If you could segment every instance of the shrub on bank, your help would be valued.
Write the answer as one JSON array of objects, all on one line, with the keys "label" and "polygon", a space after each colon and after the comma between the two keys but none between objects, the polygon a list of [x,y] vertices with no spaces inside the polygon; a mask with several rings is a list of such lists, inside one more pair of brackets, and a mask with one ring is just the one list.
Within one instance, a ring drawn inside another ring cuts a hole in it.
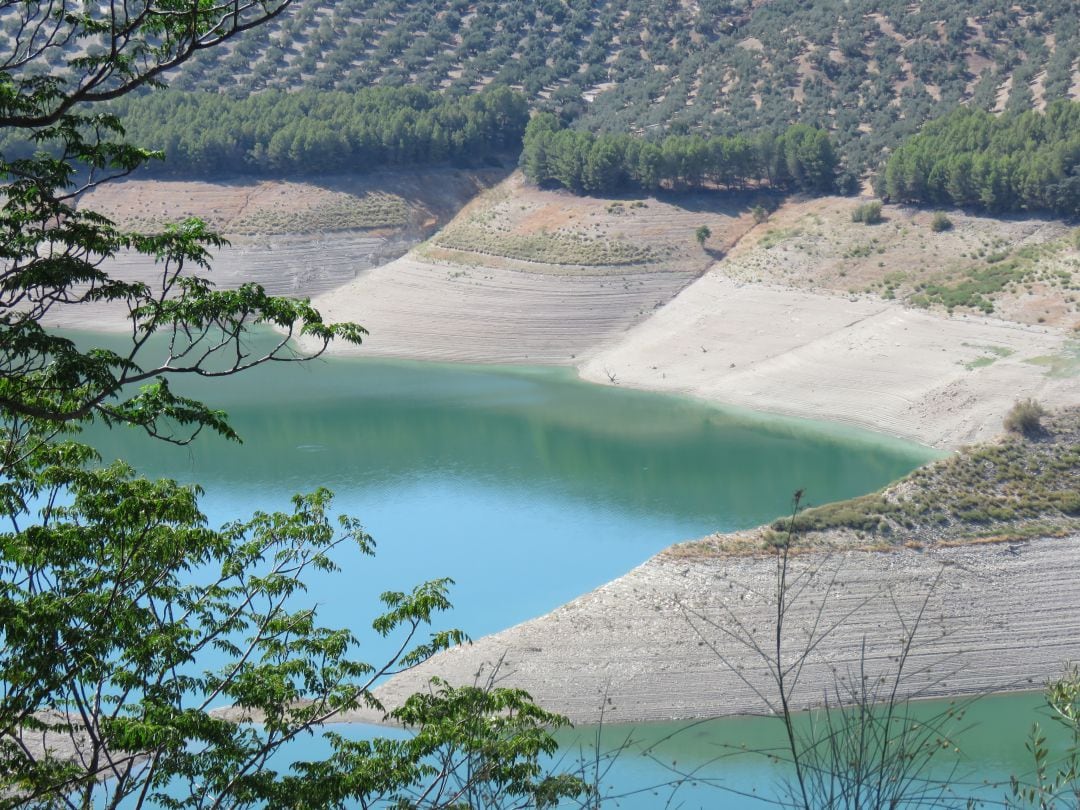
[{"label": "shrub on bank", "polygon": [[852,221],[858,223],[862,223],[866,225],[871,225],[878,224],[883,221],[882,210],[882,203],[878,201],[874,201],[857,206],[852,213]]},{"label": "shrub on bank", "polygon": [[1046,410],[1035,400],[1031,398],[1017,401],[1005,417],[1004,426],[1008,431],[1030,437],[1039,434],[1042,430],[1041,418],[1046,415]]}]

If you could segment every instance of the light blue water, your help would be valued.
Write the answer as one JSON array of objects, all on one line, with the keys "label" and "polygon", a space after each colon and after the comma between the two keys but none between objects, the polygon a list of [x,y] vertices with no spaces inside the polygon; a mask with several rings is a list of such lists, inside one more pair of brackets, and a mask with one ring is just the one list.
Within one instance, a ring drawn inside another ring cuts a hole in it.
[{"label": "light blue water", "polygon": [[[226,410],[245,444],[203,436],[186,449],[163,445],[132,429],[96,430],[89,436],[107,458],[124,458],[143,474],[199,482],[207,491],[202,503],[212,525],[262,510],[287,508],[289,495],[326,485],[336,493],[335,509],[360,518],[379,546],[375,559],[343,555],[344,576],[317,578],[313,590],[326,623],[349,625],[363,637],[379,593],[439,577],[454,578],[452,623],[477,637],[543,613],[623,573],[673,542],[758,524],[783,514],[798,487],[816,504],[864,493],[895,479],[933,455],[929,450],[867,434],[805,423],[735,414],[689,400],[583,384],[564,370],[483,368],[337,360],[302,366],[276,366],[196,388],[191,392]],[[372,660],[390,647],[371,639]]]},{"label": "light blue water", "polygon": [[[325,624],[347,624],[363,638],[368,659],[377,662],[390,648],[363,630],[373,617],[376,593],[440,576],[453,576],[455,610],[446,622],[478,637],[542,613],[628,570],[672,542],[754,525],[784,513],[795,488],[804,488],[814,504],[856,495],[884,485],[935,454],[865,433],[719,410],[694,401],[582,384],[561,370],[485,368],[336,360],[302,367],[274,367],[192,392],[226,409],[246,442],[240,446],[201,437],[192,448],[167,448],[133,431],[94,432],[93,438],[106,456],[125,458],[143,473],[200,482],[207,490],[203,503],[212,523],[286,505],[289,494],[324,485],[336,490],[339,510],[361,517],[379,545],[376,559],[342,556],[343,575],[315,579],[311,590]],[[700,724],[605,728],[599,737],[602,755],[629,744],[597,782],[611,807],[758,807],[760,795],[774,801],[786,769],[764,756],[740,750],[776,748],[783,729],[774,718],[737,718]],[[937,767],[955,782],[955,806],[983,781],[1001,782],[1027,768],[1022,741],[1042,699],[1032,695],[989,699],[968,709],[961,755],[945,757]],[[596,729],[564,733],[561,768],[594,755]],[[319,754],[316,739],[291,754],[306,758]],[[980,793],[992,803],[1006,792],[1000,783]],[[386,732],[351,726],[348,735]]]}]

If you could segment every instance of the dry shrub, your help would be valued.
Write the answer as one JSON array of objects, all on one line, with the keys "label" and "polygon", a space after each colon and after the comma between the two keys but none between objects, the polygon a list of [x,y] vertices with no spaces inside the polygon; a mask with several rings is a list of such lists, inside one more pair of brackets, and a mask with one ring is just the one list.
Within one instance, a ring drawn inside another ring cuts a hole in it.
[{"label": "dry shrub", "polygon": [[1009,411],[1004,420],[1004,427],[1008,431],[1030,437],[1037,435],[1042,432],[1041,418],[1046,415],[1046,410],[1035,400],[1030,398],[1025,400],[1018,400]]}]

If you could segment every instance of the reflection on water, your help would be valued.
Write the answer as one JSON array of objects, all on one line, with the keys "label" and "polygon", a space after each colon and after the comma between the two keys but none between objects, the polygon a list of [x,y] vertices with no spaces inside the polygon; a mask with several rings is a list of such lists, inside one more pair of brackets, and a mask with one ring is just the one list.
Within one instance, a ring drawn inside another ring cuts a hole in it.
[{"label": "reflection on water", "polygon": [[[263,509],[285,508],[289,494],[325,485],[336,491],[339,510],[361,517],[380,545],[375,560],[342,554],[343,575],[315,579],[310,590],[325,623],[352,626],[365,641],[364,653],[375,662],[388,652],[390,644],[365,633],[378,593],[443,575],[455,578],[453,624],[479,636],[544,612],[630,569],[672,542],[758,524],[786,511],[792,491],[804,487],[815,504],[860,494],[884,485],[932,456],[927,450],[859,433],[791,421],[738,415],[684,399],[584,385],[562,370],[464,368],[402,363],[338,360],[299,367],[275,366],[229,380],[182,389],[228,411],[244,445],[203,436],[190,448],[166,447],[132,430],[94,431],[89,436],[107,458],[125,458],[142,473],[200,482],[207,491],[202,504],[213,524]],[[783,742],[777,720],[737,718],[699,724],[581,729],[563,736],[564,765],[584,756],[626,748],[599,780],[603,793],[624,796],[616,806],[638,808],[665,806],[674,772],[695,776],[677,791],[673,807],[760,807],[757,796],[775,797],[780,767],[759,752]],[[967,781],[997,780],[1024,769],[1022,744],[1037,697],[989,698],[968,711],[960,761]],[[318,755],[320,742],[314,739],[290,754],[304,759]],[[351,735],[372,734],[371,728],[341,728]]]},{"label": "reflection on water", "polygon": [[363,628],[372,616],[374,596],[387,588],[404,589],[421,580],[450,575],[456,582],[454,623],[477,636],[542,613],[620,574],[671,543],[718,531],[752,526],[783,513],[794,490],[805,487],[812,501],[822,502],[863,493],[891,481],[930,457],[929,451],[866,434],[832,431],[806,423],[740,416],[685,399],[593,386],[576,381],[567,370],[470,368],[337,359],[303,366],[275,366],[185,390],[227,410],[245,443],[240,445],[205,435],[185,449],[160,444],[133,430],[94,431],[92,438],[107,458],[125,458],[143,473],[199,482],[207,491],[203,503],[212,523],[287,504],[289,494],[325,485],[336,492],[335,508],[361,518],[379,545],[375,560],[343,558],[347,576],[319,579],[315,589],[325,620]]},{"label": "reflection on water", "polygon": [[[667,807],[755,810],[777,804],[793,786],[784,727],[778,717],[734,717],[684,723],[663,723],[629,726],[583,727],[559,733],[560,752],[547,763],[552,770],[575,772],[596,786],[604,800],[602,806],[644,810]],[[912,705],[910,718],[928,718],[956,708],[956,719],[944,727],[947,733],[926,769],[913,769],[907,796],[923,791],[923,801],[902,806],[948,808],[1001,807],[1010,792],[1010,776],[1031,779],[1033,762],[1025,745],[1032,723],[1039,720],[1053,751],[1065,751],[1067,737],[1049,718],[1041,694],[1021,693],[954,702],[935,700]],[[307,740],[288,753],[298,759],[316,759],[330,750],[324,740]],[[354,739],[382,735],[398,736],[401,731],[368,726],[334,727],[336,731]],[[801,733],[815,719],[809,715],[796,715],[796,730]],[[877,808],[870,801],[836,806]]]},{"label": "reflection on water", "polygon": [[[612,764],[600,786],[607,795],[623,797],[616,806],[628,808],[662,807],[670,798],[675,806],[692,807],[759,808],[783,794],[794,772],[787,764],[784,726],[778,717],[735,717],[680,724],[652,724],[635,727],[582,728],[565,733],[561,741],[564,757],[595,762],[596,745]],[[952,702],[938,700],[921,702],[902,710],[911,721],[925,720],[955,710],[955,717],[941,729],[947,733],[926,769],[914,771],[908,796],[925,789],[926,802],[909,806],[966,807],[970,798],[985,807],[1000,806],[1009,791],[1009,777],[1031,778],[1033,762],[1025,744],[1033,722],[1039,721],[1053,750],[1064,751],[1067,741],[1062,729],[1050,720],[1041,693],[1019,693]],[[811,722],[820,722],[821,716],[796,715],[796,733],[805,732]],[[938,799],[933,805],[928,802],[931,795]]]}]

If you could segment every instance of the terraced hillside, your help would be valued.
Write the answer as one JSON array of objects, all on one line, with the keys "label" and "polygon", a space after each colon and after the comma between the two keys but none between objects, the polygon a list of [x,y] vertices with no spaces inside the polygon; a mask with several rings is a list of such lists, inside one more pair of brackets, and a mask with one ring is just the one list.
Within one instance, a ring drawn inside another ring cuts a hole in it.
[{"label": "terraced hillside", "polygon": [[[441,360],[574,365],[581,357],[619,337],[675,297],[754,225],[747,198],[713,195],[611,199],[580,197],[567,192],[535,189],[516,174],[470,203],[451,223],[410,254],[384,266],[361,272],[355,280],[314,300],[328,319],[361,321],[371,332],[357,354]],[[712,235],[703,246],[695,240],[695,228],[708,226]]]},{"label": "terraced hillside", "polygon": [[221,49],[207,53],[184,68],[177,85],[217,92],[230,84],[245,92],[272,86],[358,87],[377,84],[470,90],[495,82],[521,88],[537,103],[580,117],[580,126],[595,130],[707,129],[723,133],[777,127],[797,119],[834,128],[852,166],[875,161],[883,147],[964,99],[986,109],[1023,109],[1080,93],[1078,14],[1071,0],[1044,0],[1036,4],[1015,4],[1010,0],[925,0],[913,3],[902,0],[611,0],[512,0],[508,3],[450,0],[339,0],[331,5],[299,0],[289,14]]},{"label": "terraced hillside", "polygon": [[[213,250],[208,280],[227,290],[252,281],[261,284],[273,295],[312,297],[344,285],[365,271],[396,259],[448,221],[476,194],[502,180],[505,173],[498,170],[463,171],[443,169],[407,172],[384,172],[365,175],[339,175],[314,181],[247,180],[223,182],[132,180],[102,185],[82,196],[78,204],[102,213],[124,228],[152,232],[190,217],[202,218],[228,239],[230,244]],[[122,330],[128,328],[127,309],[122,302],[100,302],[74,307],[56,307],[49,313],[48,322],[57,326]],[[125,251],[110,261],[110,272],[115,278],[154,284],[161,280],[161,266],[149,257]]]}]

